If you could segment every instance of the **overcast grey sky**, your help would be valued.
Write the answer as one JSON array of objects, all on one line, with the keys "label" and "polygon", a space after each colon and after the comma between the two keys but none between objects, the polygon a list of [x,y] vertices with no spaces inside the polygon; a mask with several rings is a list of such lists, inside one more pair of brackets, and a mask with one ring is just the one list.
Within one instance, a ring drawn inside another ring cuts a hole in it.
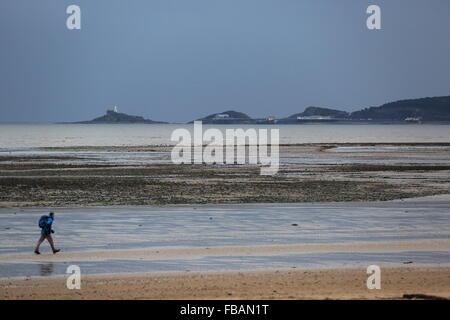
[{"label": "overcast grey sky", "polygon": [[[233,109],[245,112],[254,117],[263,117],[270,114],[282,117],[301,111],[310,105],[339,108],[350,111],[399,99],[450,94],[450,1],[445,0],[210,0],[0,0],[0,121],[74,121],[91,119],[104,113],[105,109],[118,105],[120,111],[159,120],[187,121],[212,113]],[[78,4],[82,11],[82,30],[71,31],[66,28],[66,7],[71,4]],[[368,4],[378,4],[382,10],[382,31],[369,31],[366,26]]]}]

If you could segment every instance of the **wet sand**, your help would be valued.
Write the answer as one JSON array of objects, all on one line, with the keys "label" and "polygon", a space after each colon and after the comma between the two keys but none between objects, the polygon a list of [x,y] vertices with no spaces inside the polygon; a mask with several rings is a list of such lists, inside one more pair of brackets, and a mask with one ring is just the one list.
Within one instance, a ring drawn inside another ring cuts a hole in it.
[{"label": "wet sand", "polygon": [[405,294],[421,294],[450,299],[450,267],[381,267],[381,290],[368,290],[366,284],[367,278],[366,269],[288,270],[233,272],[215,272],[162,274],[144,274],[83,276],[80,290],[67,290],[65,277],[29,279],[0,279],[0,299],[223,299],[227,300],[236,299],[402,299]]},{"label": "wet sand", "polygon": [[[256,166],[213,166],[193,165],[179,166],[171,164],[168,147],[113,147],[43,148],[37,151],[0,154],[0,220],[6,228],[0,236],[0,274],[15,277],[15,270],[23,279],[0,279],[0,298],[9,299],[331,299],[400,299],[405,294],[424,294],[450,298],[449,236],[448,221],[450,184],[450,148],[448,144],[318,144],[281,146],[281,171],[274,177],[261,177]],[[67,250],[57,255],[45,253],[40,256],[29,255],[35,239],[37,215],[56,207],[64,207],[58,211],[56,240]],[[84,263],[83,274],[82,291],[66,290],[64,270],[68,263]],[[366,285],[366,267],[371,260],[382,266],[382,290],[367,290]],[[41,268],[42,277],[28,277],[27,272],[40,272],[33,269]],[[146,272],[122,274],[124,270],[135,268]],[[193,271],[181,272],[189,267]],[[425,196],[436,197],[416,199]]]},{"label": "wet sand", "polygon": [[153,146],[117,147],[88,147],[42,148],[37,150],[0,152],[0,207],[51,206],[152,205],[238,203],[279,203],[355,201],[379,201],[443,194],[450,194],[450,146],[446,143],[397,144],[322,144],[284,145],[280,147],[281,166],[278,174],[270,177],[260,175],[260,170],[257,166],[243,165],[175,165],[170,162],[170,147]]},{"label": "wet sand", "polygon": [[201,258],[206,257],[261,256],[277,256],[285,254],[308,253],[331,253],[335,252],[344,253],[364,253],[373,252],[390,253],[410,251],[446,251],[450,250],[450,239],[440,239],[438,240],[431,240],[400,242],[377,242],[334,244],[281,245],[265,246],[239,246],[225,247],[181,248],[154,248],[119,250],[89,251],[61,253],[54,255],[50,253],[37,256],[33,253],[15,254],[0,254],[0,263],[5,262],[14,262],[18,263],[31,262],[55,262],[62,261],[66,262],[77,261],[129,260],[148,260]]},{"label": "wet sand", "polygon": [[46,242],[41,249],[42,255],[33,255],[33,246],[37,238],[36,220],[46,208],[0,209],[0,223],[4,229],[0,234],[0,277],[45,277],[65,274],[68,264],[79,265],[84,274],[103,274],[177,272],[189,270],[195,272],[269,270],[288,268],[309,269],[366,267],[371,264],[395,267],[406,265],[423,266],[448,266],[450,262],[450,196],[442,195],[416,199],[376,202],[309,203],[303,204],[258,204],[144,207],[77,207],[57,209],[54,238],[63,251],[56,255],[51,254]]}]

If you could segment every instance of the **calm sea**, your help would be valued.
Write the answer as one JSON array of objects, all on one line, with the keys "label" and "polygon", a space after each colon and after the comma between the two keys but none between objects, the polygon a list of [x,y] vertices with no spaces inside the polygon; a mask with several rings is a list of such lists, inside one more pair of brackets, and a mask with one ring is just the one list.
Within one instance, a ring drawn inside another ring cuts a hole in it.
[{"label": "calm sea", "polygon": [[[170,139],[172,131],[178,128],[186,128],[192,132],[193,125],[156,124],[152,125],[128,124],[0,124],[0,148],[7,149],[46,147],[95,146],[128,146],[151,145],[162,145],[175,144]],[[330,125],[313,124],[309,125],[254,126],[244,125],[237,126],[225,125],[214,126],[204,125],[204,129],[216,127],[222,130],[229,128],[241,128],[245,129],[252,128],[260,129],[265,128],[269,129],[278,128],[280,132],[280,144],[317,143],[350,143],[427,142],[450,142],[450,125],[421,125],[417,124],[401,125]]]}]

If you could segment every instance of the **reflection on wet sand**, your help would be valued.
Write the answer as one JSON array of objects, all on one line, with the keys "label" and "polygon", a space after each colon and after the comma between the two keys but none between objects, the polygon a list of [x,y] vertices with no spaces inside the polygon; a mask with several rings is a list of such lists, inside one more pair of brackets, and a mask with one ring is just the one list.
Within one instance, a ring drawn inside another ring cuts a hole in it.
[{"label": "reflection on wet sand", "polygon": [[[42,256],[32,255],[32,247],[37,234],[36,220],[45,209],[34,208],[22,209],[18,212],[13,212],[8,209],[0,209],[0,223],[10,228],[0,234],[0,276],[64,274],[67,263],[80,265],[85,272],[98,273],[123,272],[150,272],[196,270],[211,270],[306,267],[349,266],[368,262],[431,264],[441,264],[450,261],[448,240],[450,236],[450,196],[437,196],[426,198],[401,201],[360,203],[261,204],[201,206],[141,207],[98,207],[59,209],[55,225],[55,241],[64,251],[53,256],[47,247],[42,248]],[[37,271],[34,263],[40,264]]]},{"label": "reflection on wet sand", "polygon": [[54,274],[54,263],[50,263],[52,262],[48,263],[38,263],[39,271],[40,276],[50,276]]}]

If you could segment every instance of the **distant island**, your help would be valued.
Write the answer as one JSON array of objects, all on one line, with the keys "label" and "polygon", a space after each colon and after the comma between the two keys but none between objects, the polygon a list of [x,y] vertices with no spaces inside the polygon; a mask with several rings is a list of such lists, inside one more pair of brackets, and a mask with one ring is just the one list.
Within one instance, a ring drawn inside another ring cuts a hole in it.
[{"label": "distant island", "polygon": [[117,107],[113,107],[115,108],[107,110],[105,115],[96,118],[92,120],[88,121],[74,122],[80,124],[117,124],[121,123],[128,124],[163,124],[168,122],[154,121],[155,120],[146,119],[141,116],[130,115],[123,113],[118,112]]},{"label": "distant island", "polygon": [[[195,120],[197,121],[201,121],[206,124],[250,124],[255,123],[255,119],[253,119],[245,113],[229,110],[231,111],[224,111],[226,112],[212,114],[202,118]],[[193,121],[189,122],[192,123]]]},{"label": "distant island", "polygon": [[417,118],[426,121],[450,121],[450,96],[442,96],[444,97],[439,97],[415,99],[404,100],[388,103],[378,107],[372,107],[357,111],[350,114],[350,119],[369,119],[385,121],[395,120],[399,121],[411,118]]},{"label": "distant island", "polygon": [[[278,119],[274,116],[270,115],[262,119],[252,118],[244,113],[232,110],[211,114],[197,120],[207,124],[292,124],[315,123],[386,123],[421,123],[425,122],[440,123],[450,123],[450,96],[444,96],[415,99],[403,100],[387,103],[379,106],[364,108],[358,111],[353,112],[349,112],[328,108],[312,106],[308,107],[302,112],[291,115],[287,117]],[[89,121],[74,122],[84,124],[117,124],[121,123],[130,124],[134,123],[149,124],[163,124],[171,122],[156,121],[137,116],[119,113],[116,108],[107,110],[105,115],[101,116]]]},{"label": "distant island", "polygon": [[303,112],[294,114],[285,118],[278,119],[274,116],[268,116],[262,119],[254,119],[244,113],[235,111],[228,111],[212,114],[202,118],[198,119],[207,124],[291,124],[314,123],[412,123],[433,122],[450,123],[450,96],[437,97],[403,100],[388,103],[377,107],[371,107],[350,113],[345,111],[321,107],[311,106],[306,108]]},{"label": "distant island", "polygon": [[277,123],[284,124],[289,124],[309,122],[328,122],[349,121],[350,113],[343,111],[332,109],[327,108],[311,106],[306,108],[303,112],[294,114],[286,118],[279,119]]}]

